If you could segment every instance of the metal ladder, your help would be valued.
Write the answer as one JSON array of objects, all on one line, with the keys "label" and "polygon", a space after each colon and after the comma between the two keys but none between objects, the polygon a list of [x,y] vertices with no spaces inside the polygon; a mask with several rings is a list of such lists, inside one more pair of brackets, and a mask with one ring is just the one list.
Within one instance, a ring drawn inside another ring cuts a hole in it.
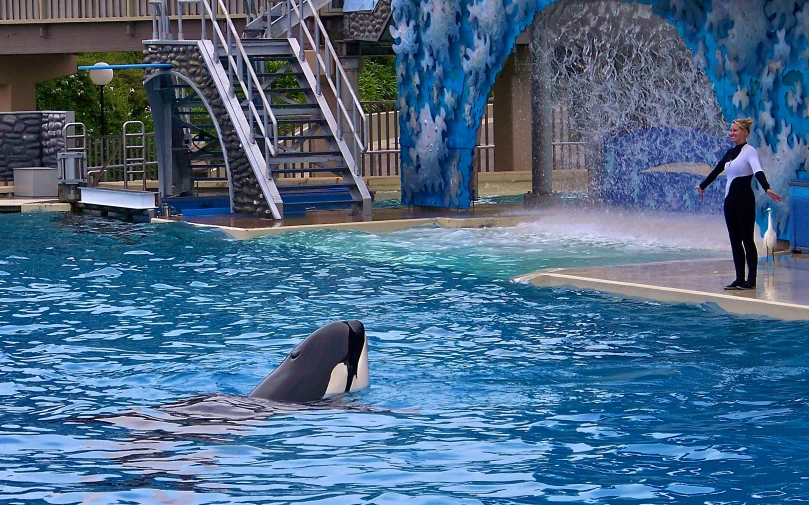
[{"label": "metal ladder", "polygon": [[[143,122],[139,121],[128,121],[123,124],[122,137],[123,172],[124,188],[129,190],[129,183],[141,181],[141,190],[146,191],[146,162],[145,127]],[[139,179],[135,178],[139,175]]]}]

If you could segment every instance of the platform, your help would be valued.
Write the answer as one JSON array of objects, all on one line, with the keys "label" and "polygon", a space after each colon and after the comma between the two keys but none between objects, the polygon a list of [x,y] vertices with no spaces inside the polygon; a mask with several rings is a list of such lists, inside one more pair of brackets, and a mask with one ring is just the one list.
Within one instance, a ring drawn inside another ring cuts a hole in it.
[{"label": "platform", "polygon": [[809,254],[777,254],[773,265],[760,262],[756,289],[747,291],[726,291],[722,288],[734,278],[732,259],[704,259],[616,266],[560,269],[548,269],[516,277],[515,281],[528,283],[538,286],[570,286],[581,289],[595,290],[630,297],[648,299],[671,303],[714,303],[728,312],[739,314],[765,316],[788,320],[809,320]]},{"label": "platform", "polygon": [[67,212],[71,210],[70,204],[59,202],[57,198],[39,198],[17,197],[8,197],[0,191],[0,214],[5,213],[20,213],[40,211]]}]

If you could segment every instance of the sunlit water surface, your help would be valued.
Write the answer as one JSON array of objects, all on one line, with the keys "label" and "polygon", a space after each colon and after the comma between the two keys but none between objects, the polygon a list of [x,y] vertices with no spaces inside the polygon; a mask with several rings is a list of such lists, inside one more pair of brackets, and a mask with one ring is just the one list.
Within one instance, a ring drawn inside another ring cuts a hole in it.
[{"label": "sunlit water surface", "polygon": [[[569,289],[542,289],[510,282],[510,277],[541,268],[682,259],[728,254],[721,223],[715,217],[685,218],[549,210],[532,223],[505,229],[445,229],[428,227],[383,234],[324,231],[298,232],[240,243],[215,230],[179,225],[137,225],[57,213],[0,216],[0,503],[487,503],[532,503],[554,501],[589,503],[791,503],[809,500],[809,390],[807,382],[809,324],[729,315],[709,305],[667,305]],[[323,324],[348,317],[362,320],[369,334],[372,386],[324,408],[263,412],[244,420],[161,421],[161,405],[204,394],[244,395],[282,360],[299,340]]]}]

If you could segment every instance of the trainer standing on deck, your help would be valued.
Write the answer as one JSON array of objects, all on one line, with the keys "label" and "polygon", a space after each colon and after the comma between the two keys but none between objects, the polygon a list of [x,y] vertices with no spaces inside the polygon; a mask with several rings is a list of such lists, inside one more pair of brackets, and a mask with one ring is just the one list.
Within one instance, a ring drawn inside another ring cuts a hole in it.
[{"label": "trainer standing on deck", "polygon": [[[738,289],[754,289],[756,285],[758,255],[753,236],[756,215],[754,194],[751,183],[754,176],[770,198],[777,202],[782,202],[781,196],[771,189],[761,166],[758,154],[755,148],[746,143],[753,122],[750,118],[733,120],[729,135],[735,146],[728,150],[713,170],[695,189],[703,199],[704,191],[718,176],[722,171],[726,171],[727,179],[724,203],[724,215],[731,245],[736,274],[735,280],[724,288],[727,290]],[[747,264],[748,275],[745,281],[745,260]]]}]

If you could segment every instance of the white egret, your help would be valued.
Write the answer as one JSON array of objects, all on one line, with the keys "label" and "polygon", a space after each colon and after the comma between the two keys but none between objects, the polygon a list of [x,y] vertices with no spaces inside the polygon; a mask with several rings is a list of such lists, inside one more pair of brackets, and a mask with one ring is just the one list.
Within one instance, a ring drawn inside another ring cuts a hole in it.
[{"label": "white egret", "polygon": [[777,240],[777,236],[773,226],[772,209],[768,207],[767,211],[768,215],[768,227],[764,235],[764,245],[766,250],[767,256],[767,260],[771,254],[773,257],[773,266],[774,264],[774,249],[776,245]]}]

